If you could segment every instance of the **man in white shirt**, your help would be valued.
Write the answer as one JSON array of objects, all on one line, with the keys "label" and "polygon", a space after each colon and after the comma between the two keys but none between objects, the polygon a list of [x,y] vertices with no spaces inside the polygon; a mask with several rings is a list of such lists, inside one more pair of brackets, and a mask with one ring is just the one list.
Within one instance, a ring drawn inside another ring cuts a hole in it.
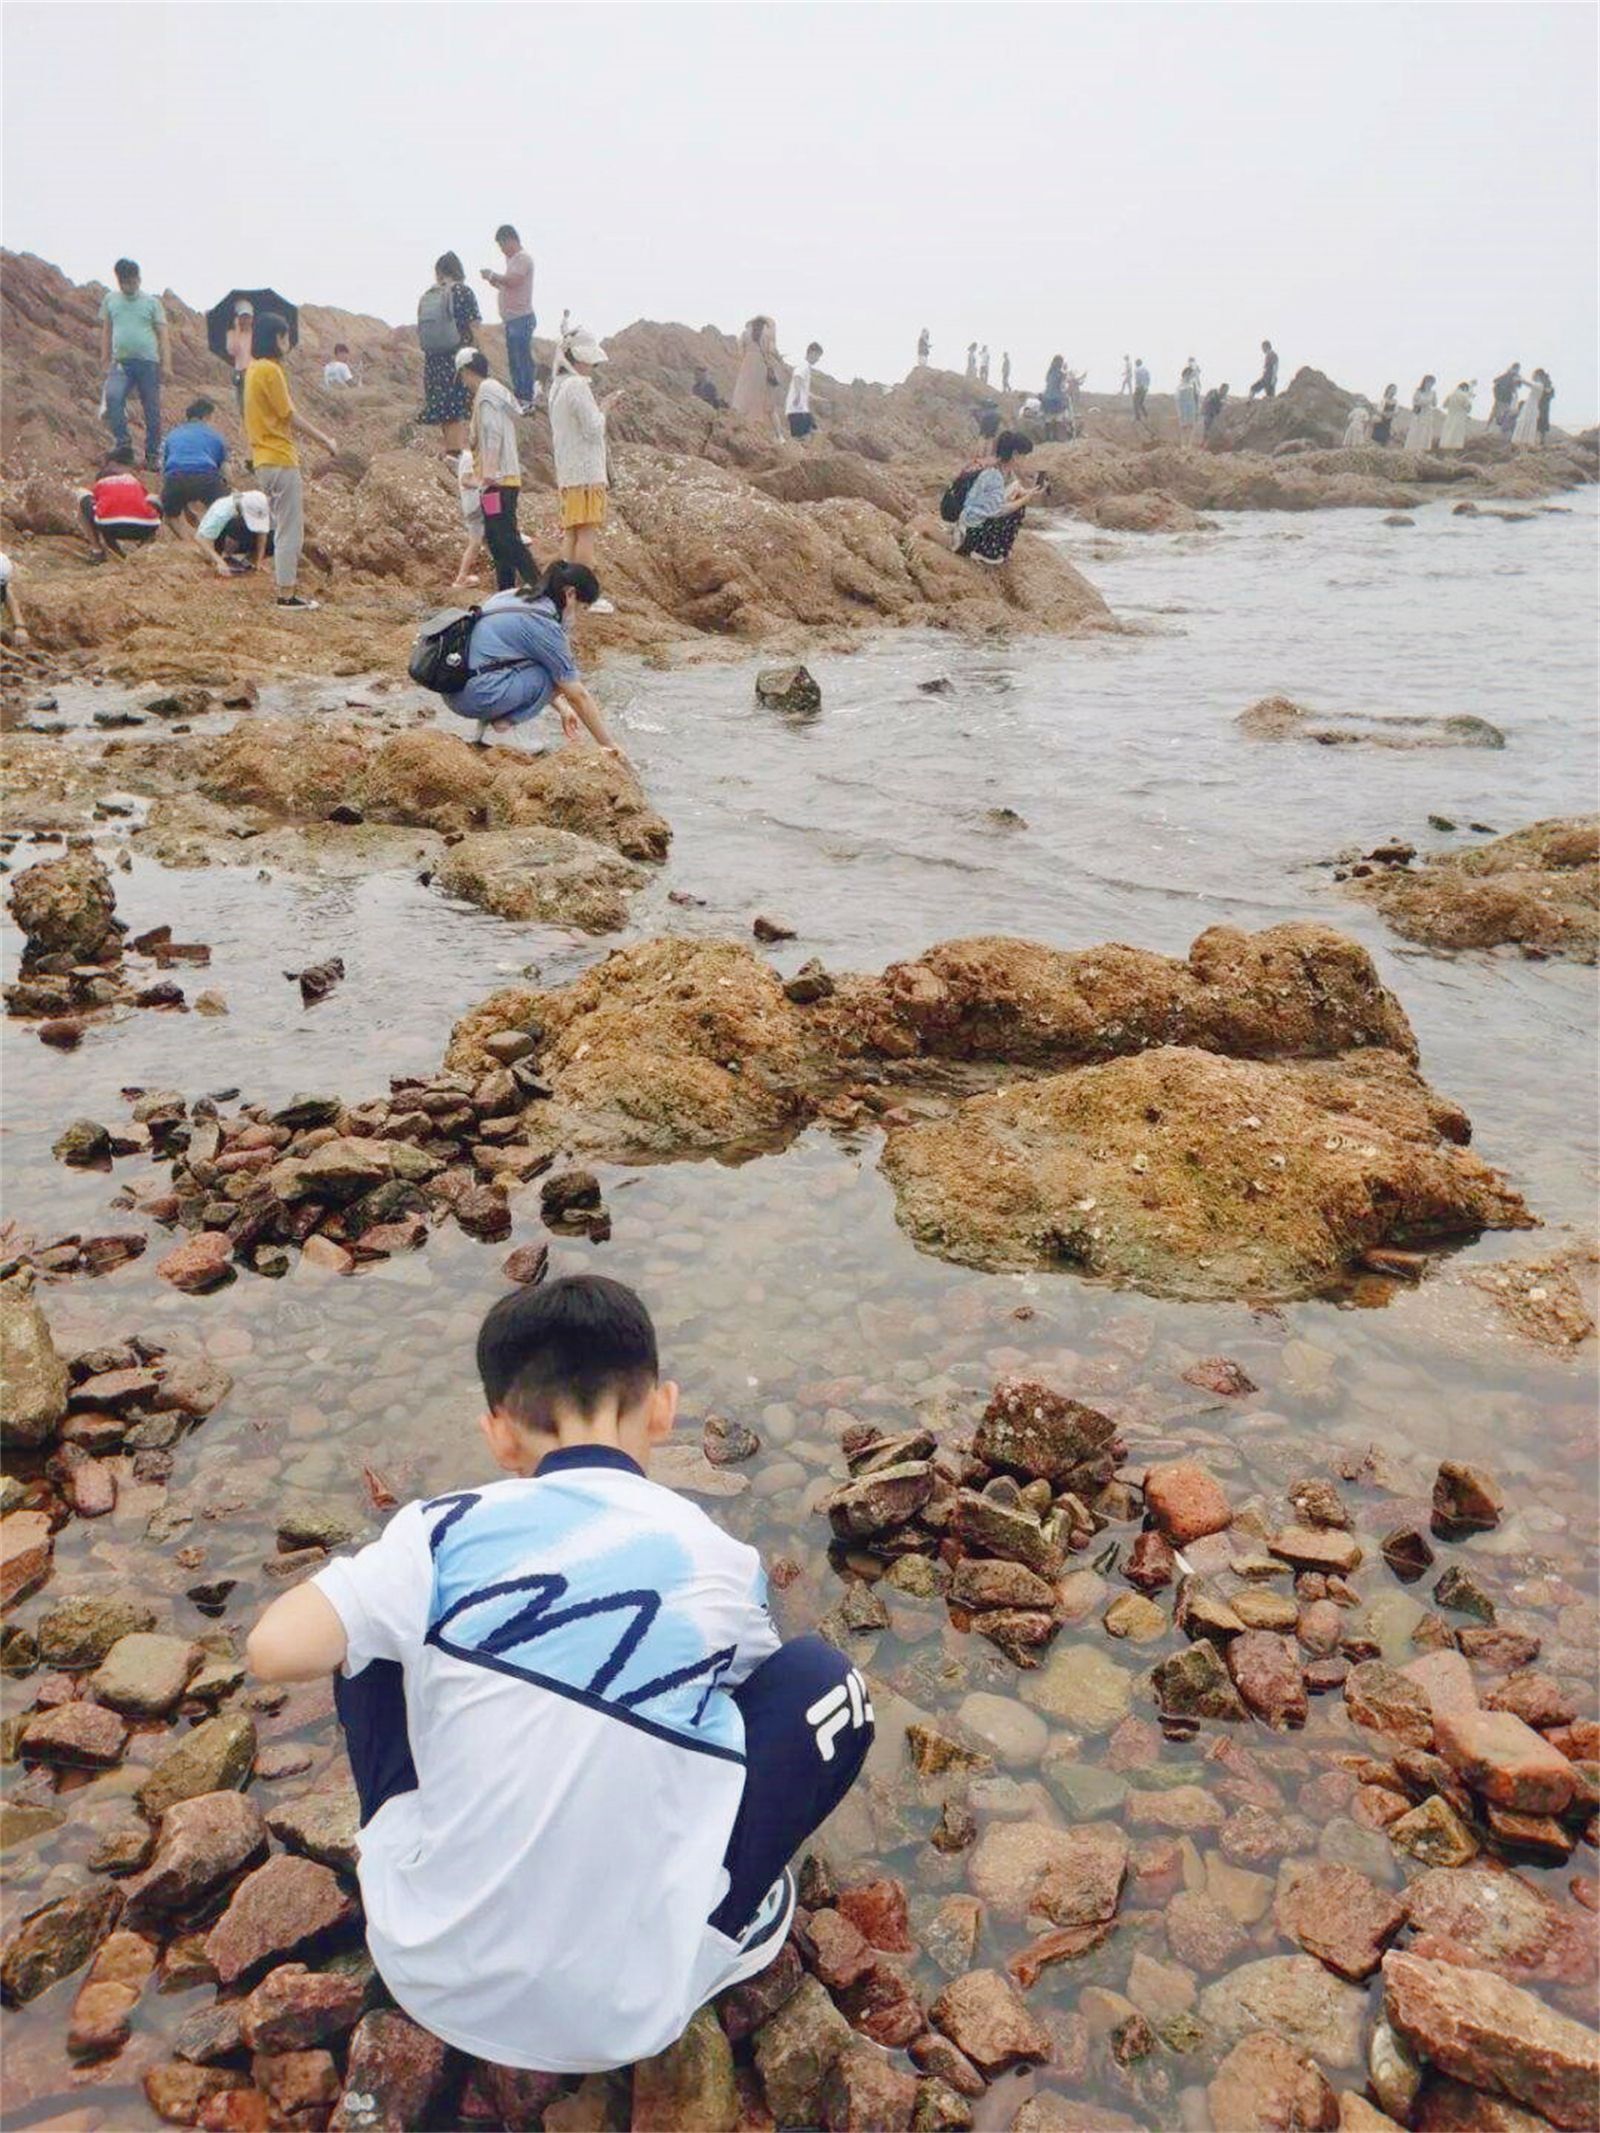
[{"label": "man in white shirt", "polygon": [[810,393],[813,366],[824,353],[820,344],[813,342],[806,347],[804,360],[791,371],[785,409],[788,427],[793,438],[803,442],[817,427],[810,410]]},{"label": "man in white shirt", "polygon": [[504,273],[488,268],[481,269],[483,279],[496,290],[499,311],[504,327],[511,388],[523,415],[532,413],[538,396],[533,353],[533,339],[536,322],[534,303],[535,262],[513,225],[504,222],[494,236],[505,260]]}]

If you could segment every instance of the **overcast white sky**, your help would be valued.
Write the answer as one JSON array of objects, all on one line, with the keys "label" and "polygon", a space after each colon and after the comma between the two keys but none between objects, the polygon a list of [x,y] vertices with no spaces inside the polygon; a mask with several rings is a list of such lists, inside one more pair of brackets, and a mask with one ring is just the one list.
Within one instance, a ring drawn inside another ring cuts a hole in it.
[{"label": "overcast white sky", "polygon": [[956,361],[972,337],[1011,351],[1018,383],[1036,381],[1054,349],[1114,387],[1124,350],[1144,355],[1162,389],[1192,350],[1209,380],[1248,385],[1262,334],[1275,338],[1288,374],[1305,361],[1368,393],[1427,371],[1486,381],[1511,358],[1552,371],[1566,424],[1596,412],[1596,12],[1583,0],[1497,4],[825,4],[293,4],[81,5],[14,0],[4,8],[4,241],[101,280],[124,250],[142,260],[148,284],[206,304],[237,283],[408,320],[438,252],[454,247],[475,272],[501,219],[516,222],[536,253],[541,322],[566,307],[603,333],[640,316],[733,327],[757,309],[774,314],[786,355],[820,338],[829,372],[885,378],[903,374],[925,323],[938,360]]}]

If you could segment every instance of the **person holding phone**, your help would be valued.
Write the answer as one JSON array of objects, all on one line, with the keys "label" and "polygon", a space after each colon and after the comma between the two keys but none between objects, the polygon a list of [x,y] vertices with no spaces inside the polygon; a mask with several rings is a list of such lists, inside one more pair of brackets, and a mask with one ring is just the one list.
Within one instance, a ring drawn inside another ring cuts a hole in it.
[{"label": "person holding phone", "polygon": [[[604,348],[592,333],[579,324],[565,332],[558,343],[552,371],[549,410],[556,477],[560,498],[563,559],[594,569],[597,534],[605,522],[608,492],[606,412],[618,396],[614,393],[597,399],[591,381],[596,366],[608,360]],[[615,611],[609,600],[597,599],[588,603],[593,613],[607,614]]]},{"label": "person holding phone", "polygon": [[471,398],[470,447],[478,485],[483,537],[495,569],[497,590],[508,591],[520,580],[531,588],[538,580],[539,570],[518,529],[517,516],[521,487],[520,458],[516,433],[519,406],[511,391],[490,375],[488,359],[479,349],[462,349],[454,360],[462,385]]}]

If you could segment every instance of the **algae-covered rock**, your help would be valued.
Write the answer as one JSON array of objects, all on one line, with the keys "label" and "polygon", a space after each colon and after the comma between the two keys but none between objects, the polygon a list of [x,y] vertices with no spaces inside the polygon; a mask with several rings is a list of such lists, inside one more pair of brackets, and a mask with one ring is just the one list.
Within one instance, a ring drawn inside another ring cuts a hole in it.
[{"label": "algae-covered rock", "polygon": [[1418,867],[1386,867],[1350,881],[1350,891],[1376,906],[1393,929],[1407,939],[1447,951],[1489,949],[1512,944],[1530,953],[1593,965],[1600,953],[1600,823],[1587,818],[1545,821],[1467,850],[1432,855]]},{"label": "algae-covered rock", "polygon": [[615,930],[626,922],[629,895],[645,878],[640,869],[609,848],[562,830],[540,827],[489,831],[464,836],[447,850],[434,876],[437,887],[498,916],[516,920],[535,920],[593,934]]}]

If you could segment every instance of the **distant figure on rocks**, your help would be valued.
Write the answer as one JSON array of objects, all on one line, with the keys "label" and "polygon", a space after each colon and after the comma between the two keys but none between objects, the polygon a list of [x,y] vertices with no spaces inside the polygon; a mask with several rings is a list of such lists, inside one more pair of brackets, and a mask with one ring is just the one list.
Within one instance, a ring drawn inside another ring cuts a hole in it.
[{"label": "distant figure on rocks", "polygon": [[194,525],[200,508],[213,503],[229,489],[222,471],[228,456],[228,443],[208,419],[216,412],[214,402],[203,397],[188,405],[184,422],[168,433],[163,443],[161,511],[164,518],[176,528]]},{"label": "distant figure on rocks", "polygon": [[770,431],[780,443],[786,435],[780,419],[782,377],[781,370],[782,359],[777,350],[775,327],[772,318],[759,314],[748,320],[740,338],[740,364],[730,402],[733,413]]},{"label": "distant figure on rocks", "polygon": [[484,267],[481,277],[496,290],[499,313],[504,326],[511,389],[523,414],[532,414],[538,396],[533,353],[533,340],[536,321],[534,305],[535,261],[513,226],[504,222],[494,234],[505,261],[504,272]]},{"label": "distant figure on rocks", "polygon": [[1132,375],[1132,412],[1136,422],[1143,424],[1147,421],[1147,400],[1152,376],[1140,356],[1136,360]]},{"label": "distant figure on rocks", "polygon": [[117,448],[131,445],[125,406],[130,392],[138,393],[144,422],[144,465],[151,472],[160,465],[162,375],[170,366],[167,320],[160,299],[142,290],[140,266],[124,257],[115,263],[116,288],[103,297],[99,314],[102,324],[102,366],[105,372],[104,414]]},{"label": "distant figure on rocks", "polygon": [[1230,387],[1225,381],[1205,394],[1202,406],[1202,428],[1203,440],[1208,441],[1227,403]]},{"label": "distant figure on rocks", "polygon": [[1263,362],[1261,374],[1249,389],[1249,397],[1252,401],[1259,396],[1270,399],[1276,396],[1279,367],[1279,356],[1270,341],[1264,339],[1261,344]]},{"label": "distant figure on rocks", "polygon": [[480,553],[487,548],[480,487],[472,451],[466,448],[458,457],[456,472],[458,503],[466,535],[465,545],[450,590],[463,591],[478,581],[474,567]]},{"label": "distant figure on rocks", "polygon": [[929,363],[931,344],[929,329],[924,326],[919,336],[917,346],[917,364],[924,367]]},{"label": "distant figure on rocks", "polygon": [[[596,537],[606,518],[608,485],[605,413],[618,396],[614,393],[597,400],[590,381],[595,367],[608,360],[603,346],[585,327],[572,326],[557,344],[549,396],[549,411],[557,485],[560,493],[563,557],[593,569]],[[611,601],[596,598],[588,603],[597,614],[614,613]]]},{"label": "distant figure on rocks", "polygon": [[1536,367],[1527,383],[1527,390],[1517,415],[1511,442],[1517,447],[1533,447],[1541,442],[1540,419],[1543,409],[1548,381],[1542,369]]},{"label": "distant figure on rocks", "polygon": [[1509,438],[1515,422],[1517,398],[1522,386],[1520,362],[1515,362],[1493,380],[1491,423]]},{"label": "distant figure on rocks", "polygon": [[1000,389],[1003,394],[1009,394],[1011,390],[1012,367],[1009,352],[1003,351],[1001,360],[1000,383]]},{"label": "distant figure on rocks", "polygon": [[452,457],[465,446],[469,399],[454,360],[460,349],[478,346],[479,305],[465,281],[461,261],[455,252],[446,252],[436,260],[434,281],[418,301],[417,331],[424,358],[423,406],[417,420],[422,426],[439,428],[441,448]]},{"label": "distant figure on rocks", "polygon": [[1542,388],[1537,421],[1537,441],[1541,446],[1545,444],[1550,427],[1550,410],[1554,395],[1554,386],[1548,372],[1541,368],[1534,373]]},{"label": "distant figure on rocks", "polygon": [[349,360],[350,350],[347,344],[341,342],[335,345],[332,358],[324,367],[323,376],[324,386],[330,389],[342,389],[354,387],[358,381]]},{"label": "distant figure on rocks", "polygon": [[1346,450],[1362,448],[1367,444],[1369,424],[1372,418],[1372,410],[1364,403],[1359,403],[1351,410],[1341,442],[1341,448]]},{"label": "distant figure on rocks", "polygon": [[230,577],[261,569],[272,550],[270,502],[262,489],[251,489],[222,495],[206,511],[195,530],[197,544],[218,576]]},{"label": "distant figure on rocks", "polygon": [[1040,397],[1041,411],[1048,420],[1057,417],[1067,409],[1066,367],[1064,357],[1058,353],[1051,358],[1047,368],[1043,391]]},{"label": "distant figure on rocks", "polygon": [[1019,461],[1033,451],[1033,441],[1021,431],[1005,430],[995,438],[993,459],[982,467],[968,489],[959,514],[960,539],[957,552],[993,566],[1007,561],[1022,525],[1026,503],[1039,487],[1012,480]]},{"label": "distant figure on rocks", "polygon": [[235,304],[233,318],[225,337],[225,345],[232,370],[236,403],[242,408],[244,377],[251,359],[254,325],[254,307],[248,299],[241,299]]},{"label": "distant figure on rocks", "polygon": [[965,375],[968,381],[977,382],[977,348],[978,344],[974,341],[968,345],[966,356]]},{"label": "distant figure on rocks", "polygon": [[696,367],[692,393],[713,410],[722,410],[727,406],[718,391],[705,364]]},{"label": "distant figure on rocks", "polygon": [[1464,447],[1467,440],[1475,382],[1461,381],[1446,397],[1443,404],[1443,419],[1438,440],[1440,451],[1459,451]]},{"label": "distant figure on rocks", "polygon": [[1414,452],[1429,452],[1435,443],[1437,410],[1436,376],[1425,373],[1412,397],[1410,418],[1404,449]]},{"label": "distant figure on rocks", "polygon": [[1394,421],[1398,410],[1398,387],[1392,382],[1385,387],[1372,431],[1372,442],[1379,446],[1388,446],[1391,442]]},{"label": "distant figure on rocks", "polygon": [[988,346],[984,345],[980,351],[978,365],[978,382],[984,385],[989,384],[990,362],[990,354]]},{"label": "distant figure on rocks", "polygon": [[1129,355],[1125,353],[1123,361],[1122,375],[1119,387],[1119,395],[1131,395],[1134,389],[1133,362]]},{"label": "distant figure on rocks", "polygon": [[521,408],[512,391],[490,376],[488,358],[479,348],[458,350],[455,362],[462,384],[471,397],[469,444],[479,489],[484,541],[494,566],[498,590],[507,591],[520,580],[531,587],[538,581],[538,567],[520,534],[517,518],[521,489],[521,472],[516,427]]},{"label": "distant figure on rocks", "polygon": [[810,397],[813,366],[823,355],[822,345],[813,341],[807,346],[804,359],[791,373],[786,400],[785,411],[790,436],[803,442],[817,427],[810,409]]},{"label": "distant figure on rocks", "polygon": [[161,531],[162,518],[156,499],[150,495],[135,472],[132,446],[124,444],[112,447],[92,487],[76,491],[79,526],[89,546],[91,563],[104,563],[109,555],[123,561],[123,544],[145,545]]},{"label": "distant figure on rocks", "polygon": [[501,591],[484,602],[469,642],[469,677],[463,689],[445,697],[448,709],[478,724],[473,743],[485,745],[490,734],[504,734],[533,719],[554,700],[566,739],[575,741],[585,729],[598,746],[620,760],[625,760],[593,696],[582,684],[568,638],[568,623],[578,608],[598,605],[599,583],[589,566],[562,561],[553,564],[530,591]]},{"label": "distant figure on rocks", "polygon": [[293,610],[316,609],[318,601],[298,594],[297,579],[304,537],[303,486],[296,437],[302,432],[331,456],[338,450],[335,441],[294,409],[283,364],[289,344],[288,324],[282,316],[267,311],[255,319],[252,360],[245,378],[243,417],[257,483],[269,500],[274,540],[274,570],[278,608]]},{"label": "distant figure on rocks", "polygon": [[30,639],[16,578],[16,566],[11,556],[0,553],[0,641],[26,648]]},{"label": "distant figure on rocks", "polygon": [[1196,360],[1191,356],[1183,367],[1176,396],[1176,405],[1180,444],[1190,444],[1201,420],[1201,373]]}]

